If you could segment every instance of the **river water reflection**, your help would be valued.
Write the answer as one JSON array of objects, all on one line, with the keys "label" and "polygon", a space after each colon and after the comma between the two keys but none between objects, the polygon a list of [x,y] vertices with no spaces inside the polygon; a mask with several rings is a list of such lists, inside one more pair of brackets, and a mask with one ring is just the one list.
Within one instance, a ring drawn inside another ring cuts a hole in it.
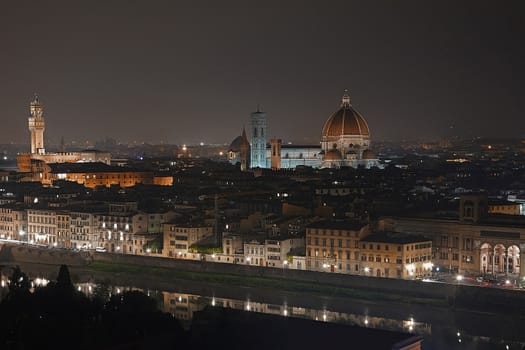
[{"label": "river water reflection", "polygon": [[[365,302],[361,300],[285,293],[270,291],[263,292],[249,288],[200,285],[199,283],[179,282],[176,288],[168,289],[122,286],[116,285],[107,287],[109,294],[118,294],[130,290],[138,290],[157,300],[160,308],[180,320],[186,328],[190,326],[193,314],[207,306],[225,307],[252,312],[258,312],[286,317],[294,317],[326,322],[340,323],[416,334],[424,336],[423,349],[523,349],[525,344],[525,328],[521,321],[521,317],[476,313],[465,311],[453,311],[446,308],[433,308],[420,305],[400,304],[395,305],[385,302]],[[76,283],[76,288],[91,297],[98,286],[92,282]],[[7,292],[6,277],[2,275],[1,296]],[[33,283],[45,284],[46,280],[39,276],[32,276]]]},{"label": "river water reflection", "polygon": [[[498,329],[487,325],[496,332],[490,333],[486,327],[477,327],[486,321],[483,317],[476,318],[474,314],[466,315],[450,313],[455,316],[447,322],[438,322],[439,318],[434,318],[430,322],[418,319],[415,315],[410,312],[411,308],[406,306],[406,317],[392,317],[393,311],[384,312],[390,316],[378,315],[376,312],[377,308],[372,308],[368,305],[361,305],[362,313],[346,312],[337,309],[338,302],[327,303],[321,299],[317,307],[307,306],[291,301],[285,296],[281,304],[265,302],[264,297],[254,296],[248,291],[244,299],[217,296],[212,293],[208,295],[191,294],[180,291],[162,291],[120,286],[111,288],[111,293],[122,293],[128,290],[139,290],[156,299],[163,311],[168,312],[181,321],[186,328],[190,327],[194,312],[204,309],[206,306],[231,308],[251,312],[257,312],[282,316],[302,318],[324,322],[329,322],[361,326],[416,334],[424,337],[423,349],[523,349],[525,341],[518,338],[525,336],[521,330],[516,330],[519,335],[516,339],[506,339],[498,334]],[[90,283],[78,284],[78,288],[88,295],[96,287]],[[507,320],[500,319],[492,314],[490,317],[496,322],[513,322],[512,318]],[[466,324],[463,329],[457,324]],[[355,300],[346,300],[351,304]]]}]

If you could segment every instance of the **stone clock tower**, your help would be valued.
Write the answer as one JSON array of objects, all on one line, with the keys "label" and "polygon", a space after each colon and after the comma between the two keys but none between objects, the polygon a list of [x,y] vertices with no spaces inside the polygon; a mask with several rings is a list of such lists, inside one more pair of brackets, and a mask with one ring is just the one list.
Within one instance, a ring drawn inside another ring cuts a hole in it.
[{"label": "stone clock tower", "polygon": [[43,105],[39,102],[37,94],[30,104],[30,115],[28,119],[28,127],[30,132],[31,142],[31,154],[45,154],[44,142],[44,138],[45,122],[43,114]]}]

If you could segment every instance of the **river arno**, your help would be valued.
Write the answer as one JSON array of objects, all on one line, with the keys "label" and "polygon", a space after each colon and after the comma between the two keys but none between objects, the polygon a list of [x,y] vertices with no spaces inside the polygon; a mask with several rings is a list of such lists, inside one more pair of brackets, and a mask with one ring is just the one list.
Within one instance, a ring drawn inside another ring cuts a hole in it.
[{"label": "river arno", "polygon": [[[203,309],[206,305],[227,307],[239,309],[249,312],[259,312],[275,314],[285,317],[296,317],[312,319],[324,322],[343,323],[412,333],[424,336],[423,349],[522,349],[525,344],[525,323],[521,317],[490,313],[483,313],[417,304],[384,302],[380,300],[372,302],[352,298],[251,288],[182,280],[163,281],[155,279],[137,279],[127,274],[101,273],[93,274],[87,270],[71,268],[71,273],[74,281],[80,290],[89,295],[93,291],[96,284],[101,282],[109,287],[111,293],[120,293],[129,289],[139,289],[157,299],[161,308],[179,318],[186,326],[190,325],[193,312]],[[21,264],[21,268],[32,278],[55,279],[59,267],[49,265]],[[5,286],[1,292],[6,293]]]}]

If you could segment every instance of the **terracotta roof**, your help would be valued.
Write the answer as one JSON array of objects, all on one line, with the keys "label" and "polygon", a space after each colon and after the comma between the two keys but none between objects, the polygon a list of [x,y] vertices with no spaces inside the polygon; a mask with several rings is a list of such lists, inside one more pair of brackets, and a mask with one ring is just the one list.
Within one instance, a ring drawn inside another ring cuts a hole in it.
[{"label": "terracotta roof", "polygon": [[382,243],[391,243],[404,244],[424,242],[432,241],[432,239],[420,235],[399,233],[397,232],[388,232],[380,232],[374,233],[361,239],[361,242]]},{"label": "terracotta roof", "polygon": [[325,153],[324,160],[341,160],[342,158],[341,152],[336,149],[332,149]]},{"label": "terracotta roof", "polygon": [[324,220],[322,221],[318,221],[310,224],[305,227],[309,228],[328,229],[349,230],[359,230],[368,224],[365,223],[354,221],[339,220],[335,221]]},{"label": "terracotta roof", "polygon": [[367,149],[363,151],[362,159],[377,159],[377,155],[372,151],[368,149]]},{"label": "terracotta roof", "polygon": [[100,162],[86,162],[84,163],[48,163],[47,165],[50,167],[51,173],[85,173],[108,172],[149,172],[142,170],[126,167],[118,166],[113,166]]},{"label": "terracotta roof", "polygon": [[243,142],[243,137],[240,135],[239,134],[231,143],[229,149],[231,151],[237,152],[240,151],[240,148]]},{"label": "terracotta roof", "polygon": [[249,142],[246,135],[246,134],[244,127],[241,135],[236,137],[231,143],[230,146],[229,151],[238,152],[240,151],[242,145],[244,144],[248,146],[249,146]]},{"label": "terracotta roof", "polygon": [[345,94],[340,109],[330,116],[323,127],[322,136],[358,135],[369,136],[369,129],[367,123],[362,115],[351,106],[348,95]]}]

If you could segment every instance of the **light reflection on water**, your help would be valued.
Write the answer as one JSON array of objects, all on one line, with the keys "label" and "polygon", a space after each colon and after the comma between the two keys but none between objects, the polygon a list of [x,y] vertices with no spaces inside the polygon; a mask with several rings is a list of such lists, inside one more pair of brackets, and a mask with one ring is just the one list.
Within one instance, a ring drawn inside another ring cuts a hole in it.
[{"label": "light reflection on water", "polygon": [[[444,328],[441,324],[436,335],[431,324],[417,320],[414,315],[408,314],[402,319],[385,318],[374,315],[349,313],[332,310],[323,305],[318,308],[311,308],[300,305],[291,305],[286,300],[281,304],[264,303],[249,297],[244,300],[184,293],[178,292],[161,291],[121,286],[103,286],[106,290],[108,296],[133,290],[142,292],[156,300],[163,311],[171,314],[182,322],[183,326],[189,328],[194,313],[204,309],[207,305],[275,315],[286,317],[293,317],[314,320],[324,322],[329,322],[360,326],[416,334],[424,337],[423,349],[522,349],[525,343],[506,341],[499,339],[496,344],[490,337],[469,335],[464,331],[459,329],[452,331],[445,329],[449,333],[443,334]],[[89,297],[94,295],[99,285],[89,282],[76,284],[76,289]],[[3,275],[0,282],[0,298],[7,294],[7,278]],[[48,281],[43,278],[36,278],[32,280],[35,287],[45,285]]]},{"label": "light reflection on water", "polygon": [[[362,314],[357,314],[334,311],[323,306],[319,308],[310,308],[299,305],[290,305],[286,300],[281,304],[275,304],[260,302],[249,297],[244,300],[175,292],[151,290],[129,287],[115,286],[109,288],[109,295],[122,293],[126,291],[138,290],[156,299],[163,311],[171,314],[182,322],[183,326],[187,328],[191,325],[191,321],[195,312],[202,310],[208,305],[212,306],[236,309],[251,312],[257,312],[288,317],[293,317],[325,322],[329,322],[360,326],[402,332],[424,336],[423,349],[500,349],[505,350],[522,349],[525,343],[499,340],[497,346],[490,337],[468,335],[464,330],[455,330],[444,339],[442,332],[433,338],[432,324],[418,321],[414,316],[409,314],[403,319],[395,319]],[[91,295],[96,285],[92,283],[77,284],[86,295]]]},{"label": "light reflection on water", "polygon": [[[399,320],[346,313],[324,309],[314,309],[290,305],[286,302],[281,305],[265,303],[248,299],[242,300],[198,295],[174,292],[145,290],[137,288],[115,286],[110,288],[109,295],[118,294],[132,290],[140,291],[157,299],[163,311],[171,314],[188,326],[195,312],[203,310],[207,305],[282,316],[287,317],[295,317],[327,322],[340,323],[411,333],[424,336],[431,334],[431,327],[429,323],[418,322],[409,314],[405,320]],[[96,285],[92,283],[81,283],[76,285],[86,295],[91,296]]]}]

